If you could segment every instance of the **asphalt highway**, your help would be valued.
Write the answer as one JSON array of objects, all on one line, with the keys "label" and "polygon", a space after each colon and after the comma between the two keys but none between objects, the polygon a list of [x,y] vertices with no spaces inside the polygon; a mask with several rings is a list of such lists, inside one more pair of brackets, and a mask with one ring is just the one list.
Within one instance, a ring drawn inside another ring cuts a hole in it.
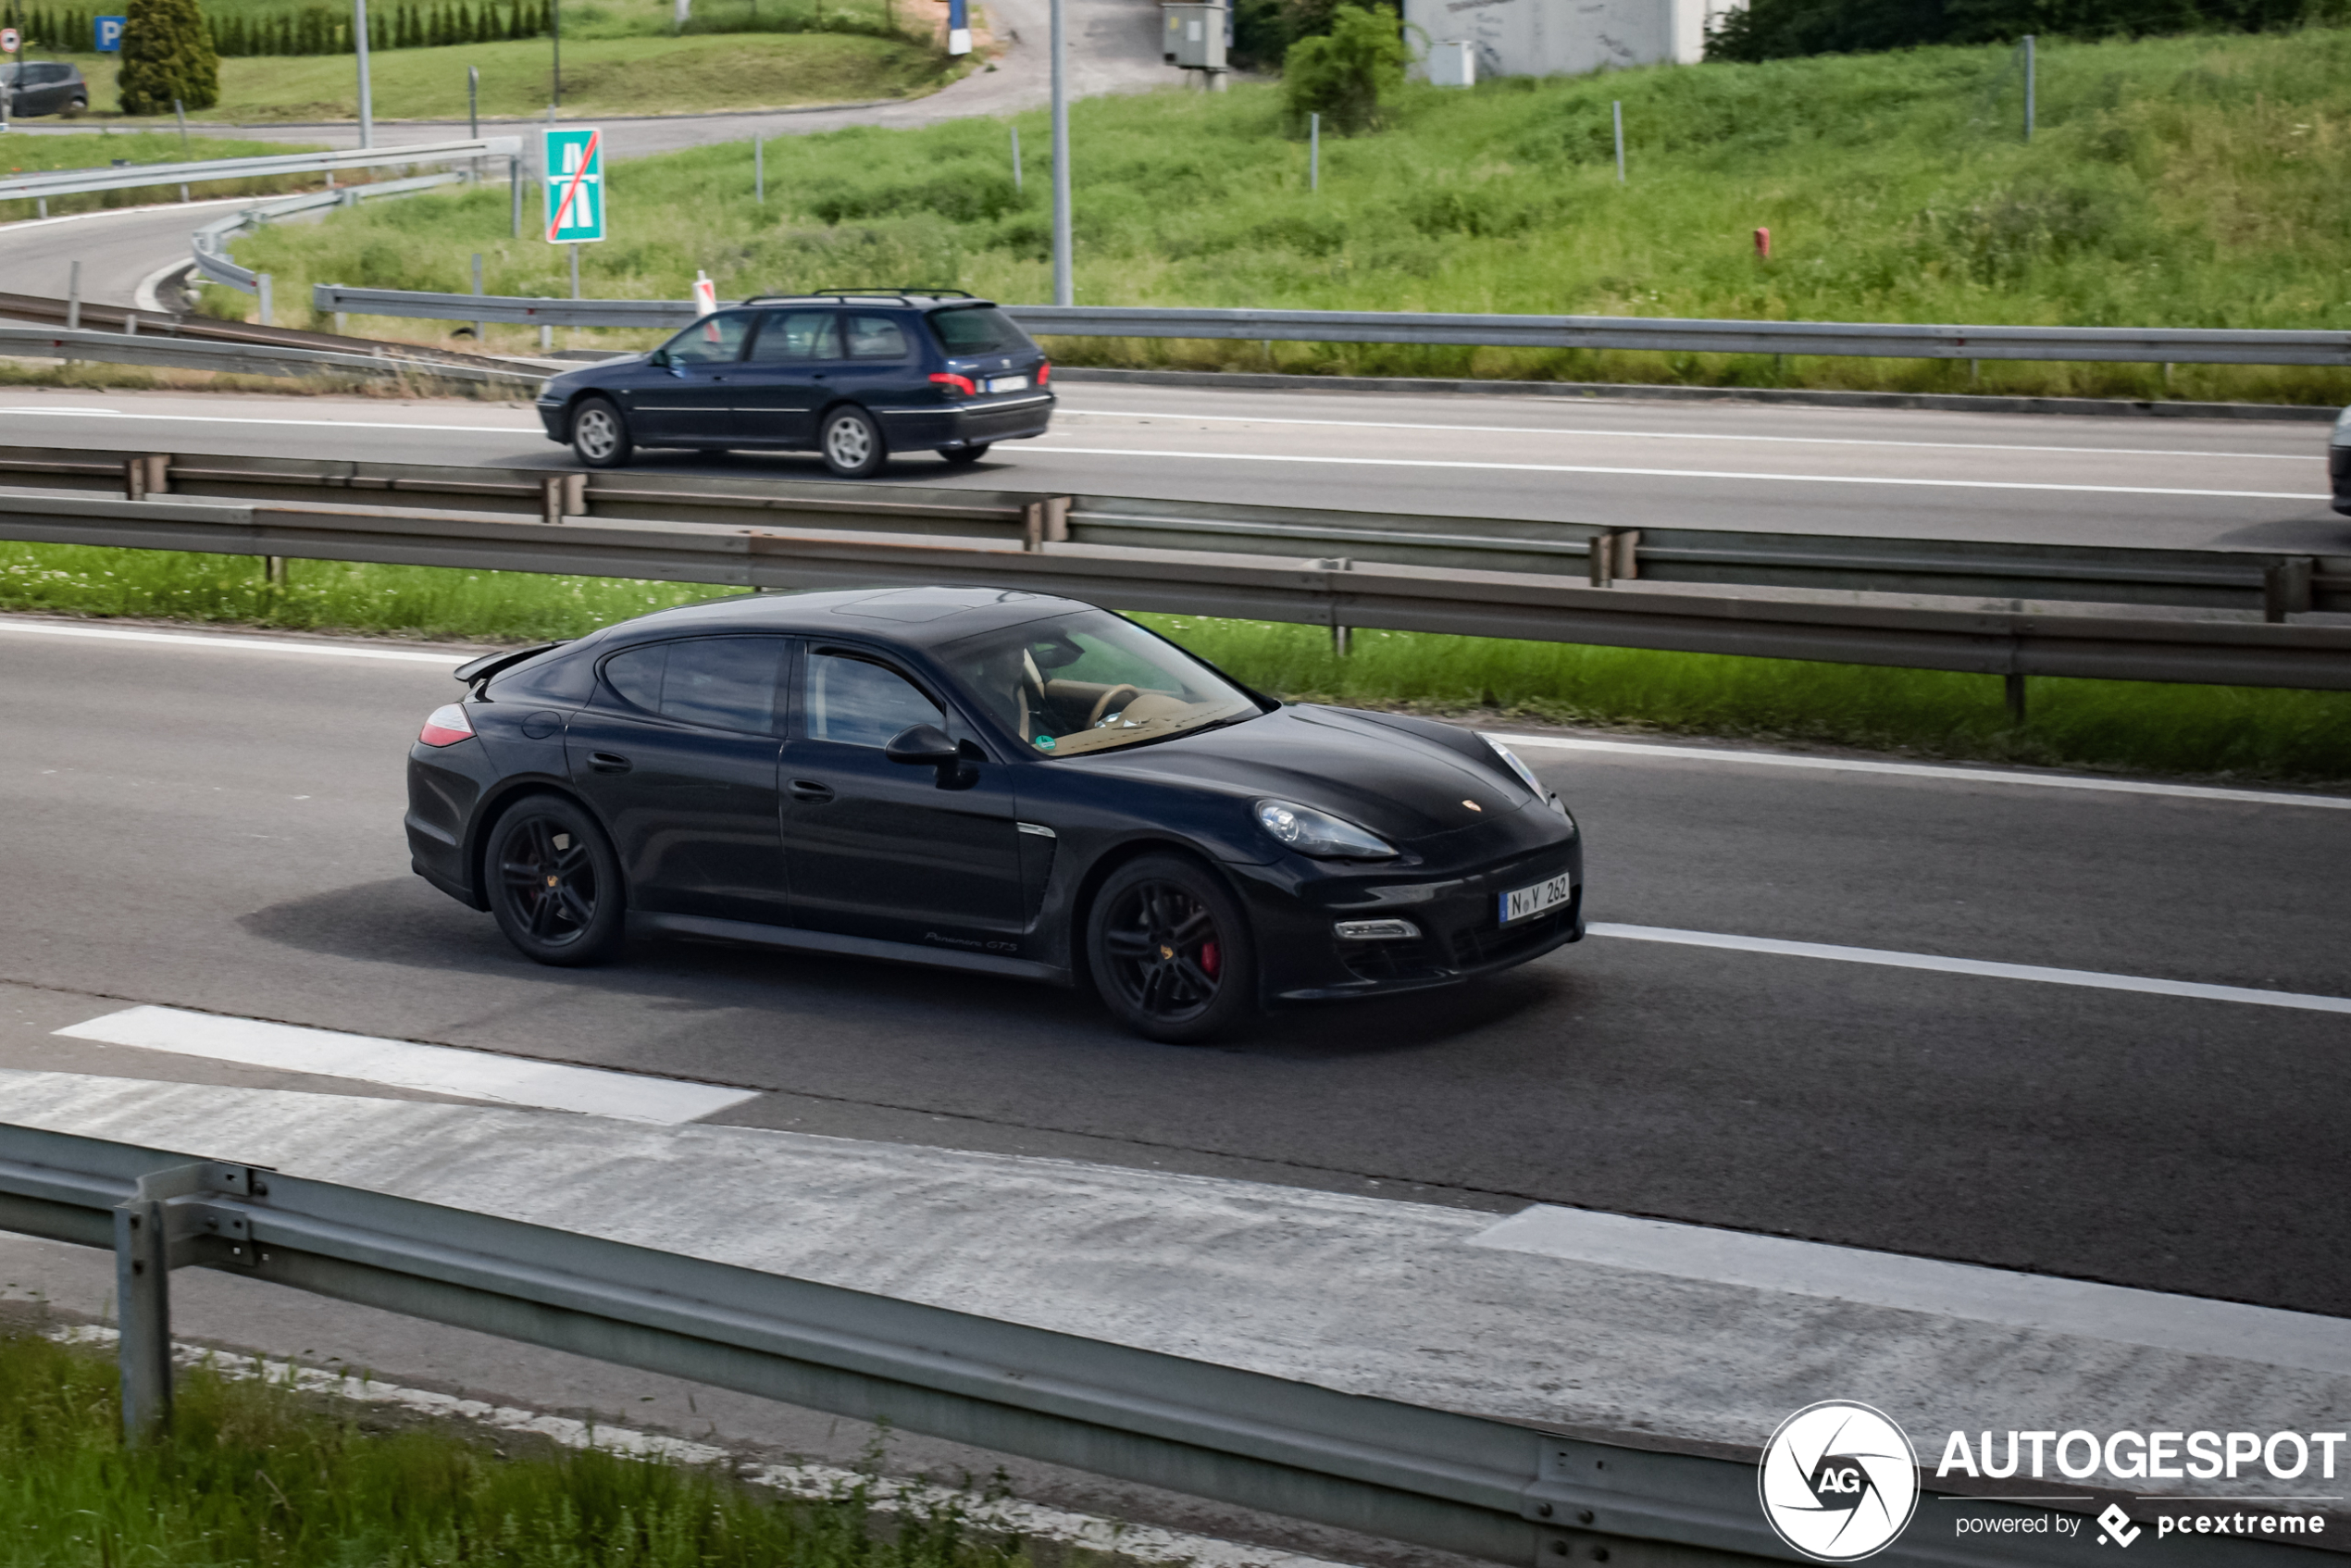
[{"label": "asphalt highway", "polygon": [[[137,1002],[707,1081],[761,1091],[717,1119],[889,1140],[1058,1155],[1502,1209],[1539,1200],[2333,1313],[2351,1313],[2351,1213],[2339,1200],[2351,1125],[2345,971],[2351,815],[2319,803],[2056,787],[1941,772],[1828,770],[1707,753],[1525,749],[1531,764],[1574,804],[1588,833],[1591,917],[1611,926],[1734,938],[1730,948],[1601,934],[1494,980],[1408,1000],[1291,1013],[1219,1049],[1156,1047],[1119,1033],[1089,997],[1011,982],[684,943],[641,945],[621,966],[571,973],[528,964],[491,926],[408,874],[401,831],[404,752],[423,715],[456,692],[440,662],[263,652],[222,641],[54,635],[0,619],[0,1065],[261,1082],[248,1072],[52,1034]],[[2084,971],[2097,986],[1755,950],[1754,938]],[[2149,989],[2152,980],[2290,993],[2288,1006]]]},{"label": "asphalt highway", "polygon": [[[2071,418],[1896,410],[1301,392],[1250,392],[1101,383],[1068,379],[1051,435],[1001,445],[973,468],[952,470],[926,453],[895,461],[889,479],[923,484],[1663,527],[2104,544],[2351,552],[2351,523],[2330,511],[2322,431],[2309,423]],[[0,429],[9,444],[296,456],[317,452],[395,462],[572,467],[569,453],[546,440],[529,408],[453,401],[68,392],[31,389],[0,395]],[[653,453],[640,460],[650,470],[822,478],[821,464],[802,454]]]}]

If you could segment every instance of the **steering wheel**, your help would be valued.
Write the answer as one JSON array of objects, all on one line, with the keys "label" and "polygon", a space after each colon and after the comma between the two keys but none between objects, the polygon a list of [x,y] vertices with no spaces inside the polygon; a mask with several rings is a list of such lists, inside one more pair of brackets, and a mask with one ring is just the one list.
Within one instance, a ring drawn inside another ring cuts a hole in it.
[{"label": "steering wheel", "polygon": [[1139,689],[1133,685],[1121,683],[1105,691],[1093,706],[1088,723],[1088,728],[1101,724],[1113,704],[1123,693],[1130,701],[1140,696]]}]

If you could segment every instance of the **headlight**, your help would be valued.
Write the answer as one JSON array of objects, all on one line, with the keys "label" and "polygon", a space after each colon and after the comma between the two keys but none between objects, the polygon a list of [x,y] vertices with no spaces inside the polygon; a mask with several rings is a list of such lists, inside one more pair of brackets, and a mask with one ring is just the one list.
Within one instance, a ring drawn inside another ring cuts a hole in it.
[{"label": "headlight", "polygon": [[2339,415],[2334,424],[2330,444],[2339,446],[2351,446],[2351,407],[2346,407]]},{"label": "headlight", "polygon": [[1398,852],[1393,847],[1363,828],[1329,814],[1291,803],[1270,799],[1258,802],[1254,808],[1257,820],[1268,834],[1285,846],[1309,856],[1334,858],[1391,858]]},{"label": "headlight", "polygon": [[1559,797],[1546,789],[1530,768],[1512,750],[1491,735],[1480,733],[1480,737],[1537,799],[1572,822],[1573,818]]}]

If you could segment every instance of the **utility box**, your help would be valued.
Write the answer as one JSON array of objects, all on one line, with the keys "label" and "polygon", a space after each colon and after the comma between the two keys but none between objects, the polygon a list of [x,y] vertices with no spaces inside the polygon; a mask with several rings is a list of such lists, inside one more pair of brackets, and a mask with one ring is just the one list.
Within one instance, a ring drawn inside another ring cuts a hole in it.
[{"label": "utility box", "polygon": [[1184,68],[1221,73],[1225,70],[1230,9],[1222,4],[1170,3],[1162,5],[1163,57],[1166,63]]},{"label": "utility box", "polygon": [[1425,64],[1427,80],[1433,85],[1442,87],[1474,87],[1476,78],[1476,48],[1474,43],[1467,41],[1446,41],[1434,44],[1428,49]]}]

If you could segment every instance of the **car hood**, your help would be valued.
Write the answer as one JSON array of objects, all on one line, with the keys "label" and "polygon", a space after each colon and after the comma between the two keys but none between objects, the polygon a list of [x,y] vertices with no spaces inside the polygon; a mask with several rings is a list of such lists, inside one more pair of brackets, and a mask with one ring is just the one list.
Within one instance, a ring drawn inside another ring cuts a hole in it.
[{"label": "car hood", "polygon": [[1340,815],[1401,847],[1468,828],[1495,823],[1534,803],[1532,794],[1500,771],[1429,740],[1335,709],[1295,705],[1238,725],[1116,753],[1096,753],[1084,759],[1086,766],[1135,778],[1206,786],[1238,796],[1278,798]]}]

